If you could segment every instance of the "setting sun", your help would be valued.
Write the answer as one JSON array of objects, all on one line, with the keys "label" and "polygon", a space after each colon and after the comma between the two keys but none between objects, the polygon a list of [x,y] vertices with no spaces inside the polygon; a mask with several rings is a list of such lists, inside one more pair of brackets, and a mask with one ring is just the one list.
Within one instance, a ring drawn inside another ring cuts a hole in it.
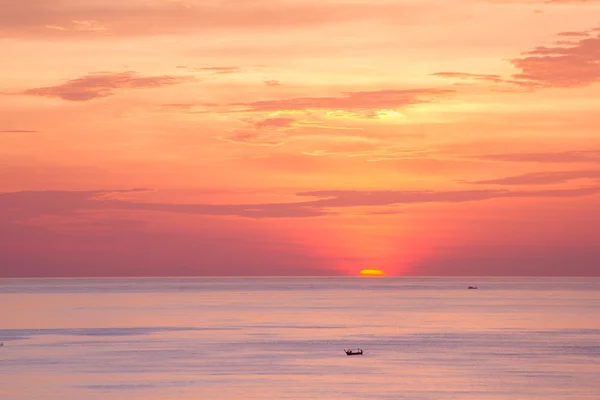
[{"label": "setting sun", "polygon": [[385,276],[385,272],[379,269],[364,269],[360,271],[359,275],[362,276]]}]

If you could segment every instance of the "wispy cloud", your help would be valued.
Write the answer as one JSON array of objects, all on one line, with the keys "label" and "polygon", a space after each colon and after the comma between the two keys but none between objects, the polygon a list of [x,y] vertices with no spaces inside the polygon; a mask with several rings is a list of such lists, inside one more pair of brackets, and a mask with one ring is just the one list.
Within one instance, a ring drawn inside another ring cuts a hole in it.
[{"label": "wispy cloud", "polygon": [[64,27],[61,26],[49,25],[44,26],[48,29],[62,31],[67,31],[68,29]]},{"label": "wispy cloud", "polygon": [[382,206],[401,204],[436,203],[454,203],[487,200],[497,198],[553,198],[586,196],[600,193],[600,186],[574,189],[540,190],[526,191],[490,190],[467,190],[445,191],[363,191],[341,190],[305,192],[296,194],[300,196],[322,197],[323,199],[301,204],[324,208],[335,207]]},{"label": "wispy cloud", "polygon": [[259,131],[236,131],[231,135],[218,137],[218,140],[238,144],[242,144],[252,146],[257,146],[276,147],[280,146],[284,144],[279,135],[265,134]]},{"label": "wispy cloud", "polygon": [[106,34],[108,29],[97,21],[85,20],[74,20],[62,25],[45,25],[45,28],[52,31],[57,31],[63,34],[78,33],[93,33],[97,34],[99,33]]},{"label": "wispy cloud", "polygon": [[295,118],[285,117],[276,117],[272,118],[268,118],[255,122],[254,125],[258,128],[283,128],[291,126],[296,120]]},{"label": "wispy cloud", "polygon": [[499,75],[481,74],[468,73],[460,72],[437,72],[430,75],[443,78],[465,80],[484,81],[499,84],[508,84],[526,87],[538,86],[538,84],[534,82],[528,81],[523,81],[503,78]]},{"label": "wispy cloud", "polygon": [[500,83],[505,81],[500,75],[480,74],[467,73],[461,72],[438,72],[430,75],[434,76],[446,78],[471,79],[476,80],[480,80]]},{"label": "wispy cloud", "polygon": [[268,80],[264,81],[265,85],[271,87],[281,86],[281,83],[279,81],[275,80]]},{"label": "wispy cloud", "polygon": [[81,21],[74,20],[72,23],[74,25],[74,29],[77,31],[92,32],[102,32],[107,30],[107,28],[96,21],[85,20]]},{"label": "wispy cloud", "polygon": [[245,130],[236,130],[232,135],[217,138],[220,140],[228,142],[254,146],[262,146],[277,147],[284,144],[283,138],[280,132],[292,127],[296,119],[288,117],[275,117],[256,120],[245,121],[249,127]]},{"label": "wispy cloud", "polygon": [[196,67],[190,66],[180,65],[175,68],[191,71],[200,72],[205,72],[211,74],[218,75],[222,75],[238,73],[242,72],[244,70],[240,67],[236,66],[208,66]]},{"label": "wispy cloud", "polygon": [[66,82],[55,86],[44,87],[28,89],[20,93],[24,95],[57,98],[69,101],[87,101],[114,95],[117,90],[126,89],[138,89],[157,88],[189,82],[195,79],[189,76],[171,76],[167,75],[159,76],[150,76],[144,77],[135,72],[101,72],[99,73],[92,73]]},{"label": "wispy cloud", "polygon": [[323,149],[301,152],[304,155],[315,157],[338,157],[363,158],[370,162],[399,160],[408,160],[426,157],[431,151],[423,149],[406,149],[395,147],[386,146],[367,150],[357,150],[335,151],[321,150]]},{"label": "wispy cloud", "polygon": [[572,37],[586,37],[590,36],[590,31],[564,31],[566,32],[561,32],[557,34],[557,36]]},{"label": "wispy cloud", "polygon": [[573,171],[563,171],[541,172],[531,173],[495,179],[475,181],[469,183],[478,184],[503,185],[542,185],[562,183],[574,180],[591,178],[592,179],[600,179],[600,170],[577,170]]},{"label": "wispy cloud", "polygon": [[0,193],[0,214],[14,221],[22,221],[39,215],[69,215],[82,210],[115,210],[148,211],[220,216],[237,216],[251,218],[287,218],[314,217],[335,214],[335,209],[351,207],[376,207],[431,203],[457,203],[479,201],[501,198],[568,198],[595,195],[600,193],[600,185],[582,188],[569,189],[517,191],[503,190],[471,190],[437,191],[424,190],[410,191],[391,191],[329,190],[302,192],[295,194],[302,198],[310,197],[315,199],[288,203],[231,204],[186,204],[138,202],[127,199],[119,199],[111,198],[110,194],[117,192],[126,194],[131,191],[111,191],[107,190],[89,191],[36,191]]},{"label": "wispy cloud", "polygon": [[0,130],[0,133],[39,133],[39,131],[33,130],[25,130],[13,129],[11,130]]},{"label": "wispy cloud", "polygon": [[519,162],[550,163],[600,163],[600,150],[580,150],[576,151],[550,152],[514,153],[494,154],[480,155],[473,157],[479,159],[500,161]]},{"label": "wispy cloud", "polygon": [[211,72],[215,74],[231,74],[240,72],[243,70],[239,67],[233,66],[224,66],[218,67],[212,66],[214,67],[202,67],[194,68],[194,70],[198,71],[207,72]]},{"label": "wispy cloud", "polygon": [[242,107],[243,111],[261,111],[265,112],[282,111],[299,111],[315,109],[342,110],[369,110],[394,109],[429,102],[435,99],[455,92],[454,90],[444,89],[432,89],[389,90],[385,90],[354,92],[346,92],[338,97],[310,97],[259,101],[244,103],[234,103],[232,106]]}]

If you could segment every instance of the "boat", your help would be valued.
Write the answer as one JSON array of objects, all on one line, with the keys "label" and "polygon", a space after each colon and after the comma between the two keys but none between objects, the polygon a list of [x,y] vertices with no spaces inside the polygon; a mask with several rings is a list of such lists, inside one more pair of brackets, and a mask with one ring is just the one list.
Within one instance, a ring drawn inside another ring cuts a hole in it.
[{"label": "boat", "polygon": [[357,349],[344,349],[345,353],[349,356],[354,355],[363,355],[363,350],[359,348]]},{"label": "boat", "polygon": [[468,289],[475,289],[475,290],[479,288],[476,286],[469,286]]}]

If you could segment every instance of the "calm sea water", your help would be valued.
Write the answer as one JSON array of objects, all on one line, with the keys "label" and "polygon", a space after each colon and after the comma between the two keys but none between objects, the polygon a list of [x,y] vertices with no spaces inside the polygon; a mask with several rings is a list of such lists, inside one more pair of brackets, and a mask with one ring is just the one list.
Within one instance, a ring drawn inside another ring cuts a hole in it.
[{"label": "calm sea water", "polygon": [[[110,279],[0,280],[0,368],[0,400],[59,400],[318,399],[510,400],[528,399],[600,399],[600,279],[500,278],[195,278],[187,279]],[[365,355],[347,357],[343,348],[363,347]],[[477,285],[480,290],[467,290],[468,285]]]}]

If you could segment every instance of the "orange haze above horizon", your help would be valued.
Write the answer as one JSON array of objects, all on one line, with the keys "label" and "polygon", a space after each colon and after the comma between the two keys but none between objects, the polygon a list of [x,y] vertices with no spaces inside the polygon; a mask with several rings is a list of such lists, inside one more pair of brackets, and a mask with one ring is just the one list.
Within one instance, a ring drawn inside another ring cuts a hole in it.
[{"label": "orange haze above horizon", "polygon": [[158,0],[99,0],[4,1],[0,26],[2,46],[0,111],[0,276],[160,276],[223,275],[227,276],[354,275],[365,265],[377,265],[389,275],[600,275],[600,112],[600,2],[579,0],[529,1],[456,0],[258,0],[254,1]]}]

